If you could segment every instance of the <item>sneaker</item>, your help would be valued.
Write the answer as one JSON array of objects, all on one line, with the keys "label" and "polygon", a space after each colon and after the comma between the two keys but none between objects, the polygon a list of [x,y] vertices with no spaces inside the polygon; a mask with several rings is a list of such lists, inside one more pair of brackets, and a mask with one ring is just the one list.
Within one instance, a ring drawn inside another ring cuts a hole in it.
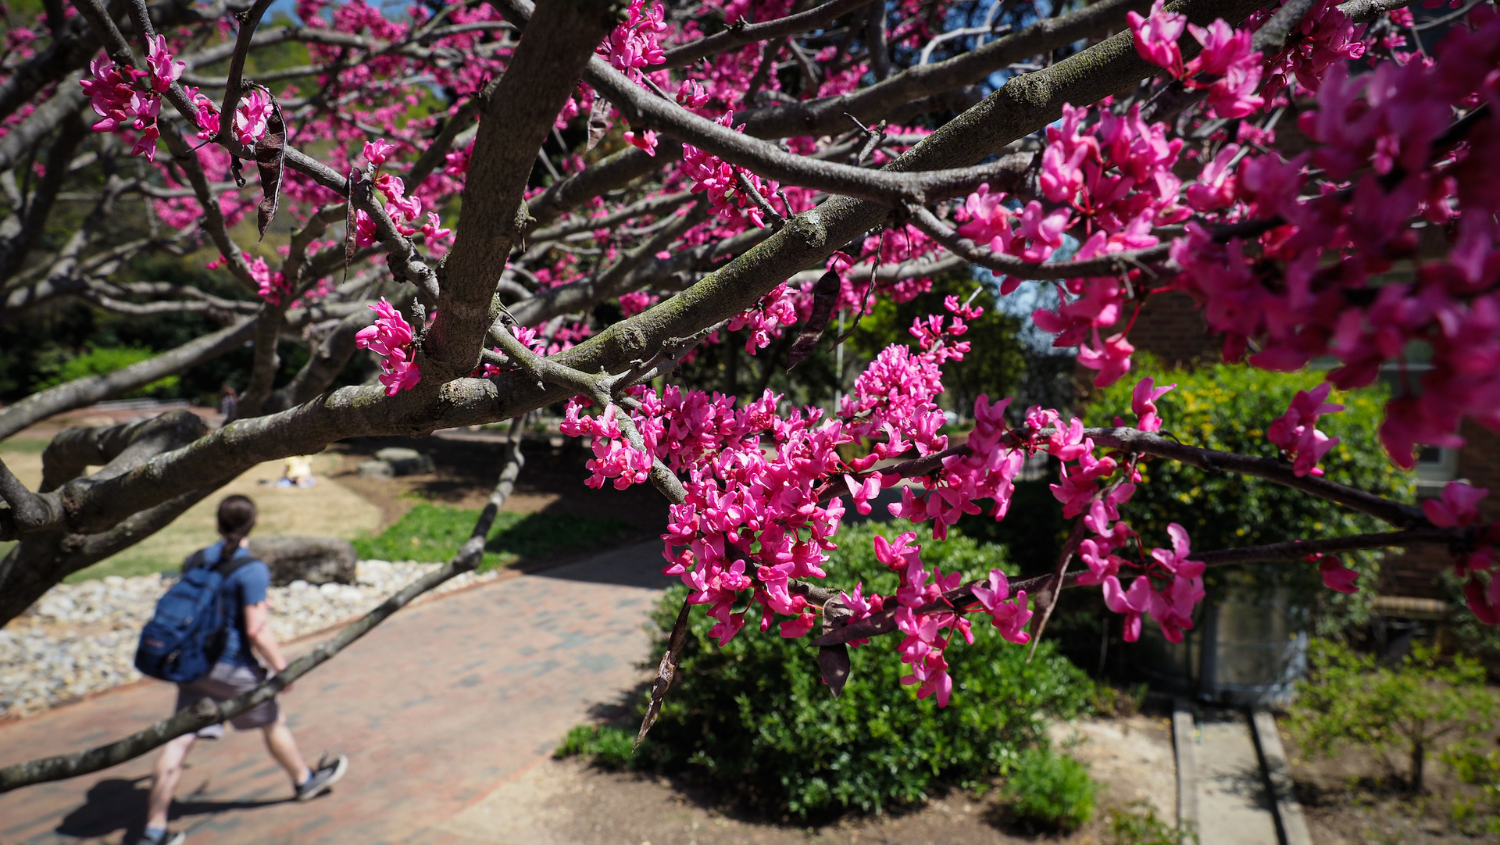
[{"label": "sneaker", "polygon": [[136,841],[136,845],[183,845],[186,838],[186,834],[180,831],[176,832],[169,831],[160,839],[154,839],[143,832]]},{"label": "sneaker", "polygon": [[325,753],[310,777],[296,788],[296,798],[300,801],[310,800],[327,791],[330,786],[341,778],[347,770],[348,760],[344,755],[338,755],[331,762]]}]

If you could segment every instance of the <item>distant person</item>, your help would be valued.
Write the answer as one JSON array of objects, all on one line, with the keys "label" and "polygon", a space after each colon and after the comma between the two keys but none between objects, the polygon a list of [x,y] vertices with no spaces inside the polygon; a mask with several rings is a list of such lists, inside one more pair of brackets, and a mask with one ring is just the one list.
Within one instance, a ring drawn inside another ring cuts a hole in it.
[{"label": "distant person", "polygon": [[220,409],[225,424],[233,421],[237,413],[237,395],[235,389],[230,385],[226,383],[221,386]]},{"label": "distant person", "polygon": [[304,488],[313,486],[316,482],[311,466],[311,456],[293,456],[286,460],[282,477],[277,482],[277,487],[293,487]]},{"label": "distant person", "polygon": [[[247,537],[256,522],[256,505],[246,496],[230,495],[220,502],[217,519],[221,541],[190,557],[186,565],[218,566],[226,553],[246,561],[230,570],[219,592],[225,608],[236,608],[227,625],[219,658],[204,678],[178,686],[176,711],[191,707],[205,697],[219,703],[259,686],[269,675],[261,660],[277,673],[288,665],[271,630],[267,600],[270,572],[266,563],[249,557]],[[348,760],[342,755],[320,761],[317,769],[308,768],[275,698],[271,698],[230,720],[237,730],[262,729],[269,753],[289,775],[297,800],[306,801],[323,793],[346,772]],[[170,740],[155,763],[145,831],[136,845],[181,845],[187,835],[168,831],[168,813],[187,755],[197,738],[216,739],[223,735],[222,723]]]}]

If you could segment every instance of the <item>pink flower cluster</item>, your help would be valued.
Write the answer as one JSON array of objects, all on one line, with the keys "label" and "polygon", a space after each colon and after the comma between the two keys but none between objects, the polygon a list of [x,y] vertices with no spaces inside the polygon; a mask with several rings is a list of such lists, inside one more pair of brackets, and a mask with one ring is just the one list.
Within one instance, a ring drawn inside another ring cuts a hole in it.
[{"label": "pink flower cluster", "polygon": [[[1139,638],[1143,614],[1149,614],[1159,626],[1164,637],[1173,642],[1181,642],[1185,630],[1193,628],[1192,611],[1205,595],[1201,576],[1206,567],[1202,562],[1190,560],[1190,541],[1185,529],[1174,522],[1167,527],[1174,547],[1170,550],[1157,548],[1151,550],[1151,562],[1146,573],[1135,577],[1128,589],[1123,588],[1116,574],[1103,575],[1103,595],[1109,610],[1125,615],[1124,640],[1132,642]],[[1158,590],[1153,575],[1163,574],[1171,578],[1165,587]],[[1111,554],[1107,560],[1118,569],[1119,558]]]},{"label": "pink flower cluster", "polygon": [[663,5],[654,1],[649,9],[645,9],[645,0],[632,0],[627,13],[627,20],[615,29],[604,43],[600,45],[599,52],[608,57],[612,66],[634,79],[639,79],[641,73],[640,68],[663,63],[666,57],[659,43],[659,37],[668,31]]},{"label": "pink flower cluster", "polygon": [[[1430,499],[1423,502],[1423,509],[1430,522],[1440,527],[1477,528],[1477,536],[1472,549],[1458,556],[1455,562],[1455,571],[1459,578],[1465,578],[1464,592],[1467,604],[1478,619],[1486,624],[1500,625],[1500,568],[1496,568],[1497,550],[1500,546],[1500,521],[1481,526],[1479,504],[1490,492],[1484,488],[1475,488],[1463,482],[1453,481],[1446,485],[1439,499]],[[1488,587],[1481,579],[1480,573],[1487,573]]]},{"label": "pink flower cluster", "polygon": [[[425,222],[419,224],[423,214],[423,199],[415,194],[408,195],[402,178],[389,173],[379,173],[375,178],[375,187],[385,198],[384,209],[402,235],[409,237],[420,233],[424,235],[426,246],[440,257],[446,250],[445,241],[451,236],[451,229],[443,228],[439,216],[434,212],[427,212]],[[358,247],[370,246],[378,242],[379,238],[375,222],[364,210],[355,210],[356,231],[355,240]],[[379,169],[394,154],[396,146],[382,139],[364,144],[362,155],[372,165]]]},{"label": "pink flower cluster", "polygon": [[730,331],[737,331],[748,326],[751,330],[744,349],[750,354],[769,345],[772,339],[781,335],[783,327],[797,324],[798,315],[794,298],[786,283],[782,283],[764,296],[756,305],[732,318],[726,327]]},{"label": "pink flower cluster", "polygon": [[[1135,105],[1121,116],[1110,111],[1107,101],[1098,110],[1098,120],[1086,123],[1093,110],[1065,105],[1061,124],[1048,127],[1048,146],[1043,155],[1039,184],[1047,200],[1070,207],[1087,234],[1074,258],[1080,260],[1157,245],[1153,226],[1178,224],[1192,213],[1178,202],[1182,181],[1173,173],[1182,147],[1181,139],[1169,139],[1166,125],[1145,123]],[[1108,386],[1128,372],[1134,347],[1126,339],[1128,328],[1105,336],[1104,330],[1122,323],[1129,284],[1119,276],[1066,279],[1063,286],[1065,295],[1055,310],[1037,309],[1032,317],[1040,328],[1057,335],[1054,346],[1079,348],[1079,364],[1098,371],[1095,386]],[[1139,279],[1139,271],[1131,271],[1129,278]],[[1057,220],[1058,211],[1047,217]]]},{"label": "pink flower cluster", "polygon": [[[683,144],[682,174],[693,183],[692,192],[706,193],[711,206],[720,218],[732,222],[746,217],[758,227],[764,228],[766,224],[762,210],[740,186],[736,177],[737,172],[742,173],[759,194],[769,202],[780,185],[774,181],[762,179],[753,173],[730,164],[715,156],[689,144]],[[715,121],[728,128],[732,122],[732,115],[727,112]],[[741,124],[735,131],[744,131]]]},{"label": "pink flower cluster", "polygon": [[1299,477],[1309,475],[1320,476],[1324,473],[1316,466],[1323,456],[1339,442],[1339,438],[1331,438],[1314,427],[1319,416],[1344,411],[1343,405],[1326,401],[1332,387],[1326,381],[1311,391],[1298,391],[1285,414],[1269,424],[1266,437],[1293,461],[1294,473]]},{"label": "pink flower cluster", "polygon": [[379,378],[388,396],[394,396],[401,391],[412,388],[421,381],[420,366],[416,363],[413,345],[414,334],[411,326],[400,313],[382,297],[378,303],[368,306],[377,313],[376,323],[361,330],[356,334],[356,347],[371,350],[382,357],[381,366],[382,374]]},{"label": "pink flower cluster", "polygon": [[[1208,89],[1208,102],[1220,118],[1237,118],[1251,114],[1264,106],[1265,100],[1256,93],[1260,85],[1263,69],[1262,55],[1251,50],[1251,34],[1249,30],[1236,30],[1221,18],[1206,28],[1188,24],[1186,15],[1164,11],[1164,0],[1155,0],[1148,19],[1132,11],[1126,15],[1140,57],[1164,69],[1191,89]],[[1199,55],[1185,64],[1178,41],[1186,27],[1203,48]],[[1210,83],[1196,79],[1200,74],[1215,78]]]},{"label": "pink flower cluster", "polygon": [[186,64],[173,58],[167,47],[165,37],[159,35],[148,42],[147,73],[130,67],[116,65],[103,55],[89,64],[94,79],[84,79],[79,84],[90,97],[92,109],[103,118],[92,127],[95,132],[133,130],[139,133],[132,151],[133,155],[143,155],[153,163],[159,132],[156,123],[161,107],[161,95],[171,89],[186,69]]},{"label": "pink flower cluster", "polygon": [[[1284,43],[1281,52],[1271,58],[1268,66],[1269,74],[1264,95],[1268,99],[1289,85],[1291,78],[1310,93],[1316,93],[1329,68],[1363,57],[1369,47],[1361,38],[1366,25],[1356,25],[1339,9],[1336,0],[1316,0]],[[1393,22],[1401,12],[1410,15],[1408,10],[1402,9],[1391,12]]]},{"label": "pink flower cluster", "polygon": [[[1500,154],[1500,118],[1495,107],[1474,115],[1461,144],[1439,145],[1452,120],[1483,102],[1500,103],[1500,17],[1484,5],[1471,12],[1469,27],[1456,27],[1435,50],[1433,62],[1383,63],[1374,71],[1351,79],[1341,63],[1329,67],[1317,95],[1317,107],[1302,114],[1298,123],[1314,144],[1311,151],[1286,162],[1274,153],[1245,156],[1232,177],[1225,173],[1213,204],[1224,221],[1266,220],[1268,230],[1254,239],[1220,239],[1194,220],[1173,246],[1173,258],[1185,270],[1172,284],[1196,297],[1212,330],[1226,334],[1225,358],[1240,358],[1252,340],[1260,346],[1249,362],[1267,369],[1295,370],[1318,356],[1334,356],[1340,363],[1327,378],[1341,390],[1371,385],[1387,361],[1403,362],[1408,345],[1417,341],[1432,349],[1417,399],[1413,374],[1403,372],[1403,388],[1388,404],[1380,435],[1396,463],[1410,469],[1416,444],[1460,447],[1459,424],[1466,417],[1500,431],[1500,262],[1495,215],[1500,209],[1500,193],[1489,163]],[[1418,251],[1418,226],[1435,235],[1446,232],[1452,247],[1439,259]],[[1386,276],[1396,260],[1413,260],[1418,269],[1392,282]]]},{"label": "pink flower cluster", "polygon": [[282,273],[271,271],[263,257],[257,256],[248,266],[251,276],[258,286],[258,295],[265,301],[273,305],[280,305],[283,296],[291,293],[290,285],[284,278]]}]

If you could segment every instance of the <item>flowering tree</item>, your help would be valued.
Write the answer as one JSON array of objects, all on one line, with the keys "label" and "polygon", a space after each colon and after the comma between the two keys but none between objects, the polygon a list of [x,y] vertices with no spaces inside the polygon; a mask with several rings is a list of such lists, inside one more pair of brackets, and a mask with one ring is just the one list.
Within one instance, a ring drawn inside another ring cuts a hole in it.
[{"label": "flowering tree", "polygon": [[[1407,392],[1390,401],[1380,434],[1395,464],[1410,468],[1416,445],[1455,446],[1465,418],[1500,431],[1500,184],[1484,162],[1500,155],[1500,19],[1487,3],[1414,17],[1406,0],[1101,0],[1091,5],[916,0],[613,5],[599,0],[424,2],[391,19],[366,4],[300,0],[297,24],[262,25],[269,2],[78,1],[48,4],[34,27],[12,28],[0,72],[0,165],[11,214],[0,228],[0,313],[9,318],[64,296],[124,314],[207,313],[225,328],[123,370],[46,389],[0,412],[0,438],[55,414],[120,394],[253,342],[255,356],[237,421],[211,432],[189,415],[60,434],[46,451],[41,489],[29,490],[0,464],[0,539],[20,541],[0,565],[0,620],[12,618],[62,577],[139,541],[254,463],[319,450],[336,439],[502,421],[566,401],[564,433],[591,441],[590,486],[651,483],[673,502],[664,535],[666,570],[692,588],[661,668],[643,735],[670,684],[688,613],[701,604],[724,642],[749,625],[811,640],[835,695],[848,677],[847,648],[895,632],[918,694],[946,705],[953,687],[943,653],[984,617],[1020,645],[1040,635],[1061,588],[1095,585],[1134,640],[1148,618],[1174,641],[1192,626],[1206,567],[1259,560],[1318,567],[1332,590],[1359,588],[1340,552],[1431,543],[1451,548],[1478,618],[1500,624],[1499,527],[1479,519],[1480,491],[1457,483],[1421,509],[1346,486],[1317,468],[1333,441],[1316,429],[1332,388],[1362,388],[1417,341],[1432,349],[1419,402]],[[747,353],[766,355],[787,332],[786,367],[843,338],[824,333],[833,313],[866,314],[882,296],[906,301],[964,263],[992,270],[1005,296],[1027,279],[1053,282],[1059,299],[1032,317],[1105,386],[1130,372],[1129,329],[1145,300],[1174,290],[1191,294],[1230,358],[1284,371],[1332,357],[1328,382],[1264,424],[1281,460],[1212,451],[1175,441],[1153,403],[1173,386],[1139,382],[1132,420],[1094,430],[1053,410],[979,396],[963,444],[942,435],[941,365],[970,351],[963,335],[979,309],[954,297],[872,361],[832,409],[794,407],[773,392],[743,399],[684,388],[671,372],[701,346],[745,328]],[[964,514],[1004,519],[1023,461],[1042,452],[1062,462],[1053,492],[1073,528],[1052,575],[1010,584],[1002,573],[929,572],[910,536],[876,543],[878,557],[902,577],[895,596],[875,596],[823,569],[847,506],[867,514],[881,490],[900,486],[894,517],[932,524],[937,539]],[[1129,502],[1148,459],[1264,478],[1379,518],[1393,530],[1231,549],[1197,550],[1183,528],[1145,538],[1129,527]],[[328,658],[424,590],[476,564],[488,522],[520,467],[517,453],[465,550],[266,685],[208,713],[187,712],[108,747],[0,770],[0,789],[97,770],[251,706]],[[131,277],[132,256],[187,253],[206,245],[242,297]],[[377,381],[331,390],[336,374],[359,349],[379,359]],[[305,50],[308,64],[249,75],[255,56],[288,43]],[[311,345],[308,364],[279,386],[277,342],[292,336]],[[252,213],[261,238],[278,221],[291,235],[264,252],[245,238]],[[54,209],[79,202],[88,213],[60,235]],[[1275,133],[1300,129],[1305,152],[1280,153]],[[136,202],[148,208],[139,232],[113,219]],[[603,326],[593,306],[614,301],[625,318]]]}]

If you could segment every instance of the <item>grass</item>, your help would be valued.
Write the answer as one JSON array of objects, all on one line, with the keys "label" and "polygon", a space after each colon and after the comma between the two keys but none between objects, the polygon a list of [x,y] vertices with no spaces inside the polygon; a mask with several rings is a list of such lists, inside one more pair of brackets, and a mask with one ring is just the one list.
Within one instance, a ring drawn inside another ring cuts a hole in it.
[{"label": "grass", "polygon": [[[634,526],[625,521],[573,515],[502,513],[497,515],[486,545],[481,570],[507,565],[521,559],[548,559],[607,547],[635,531]],[[362,559],[445,561],[453,556],[472,530],[479,513],[475,510],[423,503],[418,505],[377,536],[355,539],[353,544]]]}]

